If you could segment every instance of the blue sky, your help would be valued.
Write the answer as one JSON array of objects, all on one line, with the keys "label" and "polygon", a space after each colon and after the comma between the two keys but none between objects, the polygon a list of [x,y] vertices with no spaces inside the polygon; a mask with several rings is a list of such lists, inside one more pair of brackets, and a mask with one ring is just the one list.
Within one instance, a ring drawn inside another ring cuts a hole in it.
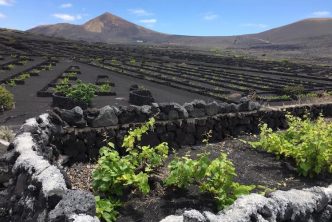
[{"label": "blue sky", "polygon": [[41,24],[52,24],[62,22],[67,22],[75,24],[81,24],[105,12],[109,12],[130,21],[138,24],[164,33],[190,35],[234,35],[260,32],[269,29],[290,23],[302,19],[314,17],[332,17],[332,0],[0,0],[0,27],[11,28],[25,30]]}]

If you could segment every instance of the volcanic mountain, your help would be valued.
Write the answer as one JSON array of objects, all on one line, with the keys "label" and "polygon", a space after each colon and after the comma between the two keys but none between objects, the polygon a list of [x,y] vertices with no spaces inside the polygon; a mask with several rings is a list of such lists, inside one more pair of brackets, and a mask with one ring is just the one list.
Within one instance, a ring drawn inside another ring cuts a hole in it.
[{"label": "volcanic mountain", "polygon": [[118,43],[126,43],[145,42],[155,44],[168,44],[177,45],[219,47],[251,47],[259,45],[287,44],[310,45],[313,47],[313,43],[317,45],[331,47],[332,38],[332,18],[321,18],[307,19],[284,26],[255,34],[235,36],[212,36],[208,37],[194,36],[171,35],[157,32],[132,23],[110,13],[105,13],[81,25],[75,25],[64,23],[49,25],[39,26],[27,31],[29,32],[49,36],[60,37],[75,40],[83,40],[93,42]]},{"label": "volcanic mountain", "polygon": [[166,35],[156,32],[134,24],[123,19],[110,13],[105,13],[89,21],[82,25],[74,25],[66,23],[61,23],[53,25],[45,25],[39,26],[27,31],[32,33],[55,37],[60,37],[75,40],[82,40],[94,42],[119,43],[130,43],[139,41],[150,42],[158,42],[158,40]]}]

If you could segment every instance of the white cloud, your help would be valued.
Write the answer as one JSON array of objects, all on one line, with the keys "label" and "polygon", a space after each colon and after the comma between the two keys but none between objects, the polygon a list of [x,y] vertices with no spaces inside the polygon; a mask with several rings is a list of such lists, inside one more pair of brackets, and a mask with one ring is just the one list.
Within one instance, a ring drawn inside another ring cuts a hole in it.
[{"label": "white cloud", "polygon": [[77,20],[82,19],[82,16],[80,15],[75,15],[63,14],[58,13],[51,15],[56,18],[61,19],[63,21],[68,22]]},{"label": "white cloud", "polygon": [[313,17],[326,17],[331,16],[331,12],[327,11],[316,11],[311,14]]},{"label": "white cloud", "polygon": [[261,29],[269,27],[267,26],[269,25],[258,23],[246,23],[248,24],[243,24],[242,26],[254,28],[258,28]]},{"label": "white cloud", "polygon": [[63,3],[65,4],[61,4],[60,7],[61,8],[69,8],[73,6],[71,3]]},{"label": "white cloud", "polygon": [[9,6],[13,5],[15,2],[14,0],[0,0],[0,5]]},{"label": "white cloud", "polygon": [[154,24],[158,21],[155,19],[143,19],[139,21],[142,23],[147,24]]},{"label": "white cloud", "polygon": [[139,8],[135,9],[129,9],[128,11],[133,14],[137,16],[150,16],[154,14],[146,11],[146,10]]},{"label": "white cloud", "polygon": [[206,14],[205,14],[203,18],[204,20],[211,21],[217,19],[219,16],[220,15],[210,12]]},{"label": "white cloud", "polygon": [[143,19],[138,21],[141,23],[142,23],[148,27],[152,28],[157,23],[157,19]]},{"label": "white cloud", "polygon": [[1,13],[0,14],[0,19],[3,19],[7,17],[5,14]]}]

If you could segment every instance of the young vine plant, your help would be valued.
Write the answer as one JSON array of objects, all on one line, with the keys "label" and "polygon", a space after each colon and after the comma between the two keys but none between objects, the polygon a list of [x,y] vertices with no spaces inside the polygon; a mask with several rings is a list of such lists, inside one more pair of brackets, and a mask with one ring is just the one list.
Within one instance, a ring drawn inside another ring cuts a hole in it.
[{"label": "young vine plant", "polygon": [[277,155],[277,157],[284,157],[293,159],[295,161],[298,172],[302,175],[312,177],[324,172],[332,173],[332,123],[326,122],[321,115],[316,121],[311,121],[307,114],[303,119],[287,114],[286,117],[288,122],[289,128],[284,131],[275,132],[266,125],[268,124],[262,124],[260,127],[260,137],[259,141],[253,142],[249,142],[253,148],[258,148]]},{"label": "young vine plant", "polygon": [[129,131],[128,135],[124,139],[122,147],[119,149],[124,149],[128,153],[123,156],[116,150],[113,143],[108,143],[108,146],[102,147],[100,151],[100,156],[97,167],[93,173],[93,186],[95,191],[102,194],[107,197],[103,199],[98,196],[96,197],[97,207],[97,215],[107,221],[114,221],[116,217],[117,213],[116,209],[120,206],[119,200],[124,193],[124,191],[132,190],[141,192],[143,194],[148,194],[150,190],[149,178],[158,167],[162,166],[168,155],[168,143],[161,143],[155,147],[137,145],[141,140],[143,134],[147,133],[155,124],[155,119],[151,118],[149,121],[140,127]]}]

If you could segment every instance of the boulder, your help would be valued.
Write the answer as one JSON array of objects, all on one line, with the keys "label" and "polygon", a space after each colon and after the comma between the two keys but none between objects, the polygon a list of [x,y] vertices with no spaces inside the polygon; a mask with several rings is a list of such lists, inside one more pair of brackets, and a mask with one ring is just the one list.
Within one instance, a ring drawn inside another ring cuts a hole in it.
[{"label": "boulder", "polygon": [[207,221],[206,219],[199,211],[195,210],[188,210],[190,211],[185,211],[183,214],[183,222],[203,222]]},{"label": "boulder", "polygon": [[220,110],[220,107],[219,107],[217,102],[213,101],[215,102],[210,103],[205,106],[205,111],[208,116],[212,116],[218,114]]},{"label": "boulder", "polygon": [[60,111],[60,115],[63,121],[67,122],[69,125],[74,126],[81,127],[85,127],[86,125],[86,121],[85,121],[82,108],[81,108],[78,106],[77,106],[70,110],[62,110]]},{"label": "boulder", "polygon": [[117,110],[110,106],[106,106],[102,108],[101,107],[99,115],[91,122],[92,127],[99,127],[114,126],[118,124],[118,118],[116,114]]},{"label": "boulder", "polygon": [[66,221],[74,214],[84,214],[88,215],[93,216],[96,214],[96,210],[95,199],[92,193],[84,191],[76,190],[68,190],[64,195],[62,199],[61,200],[49,214],[49,220],[47,221],[54,222]]}]

